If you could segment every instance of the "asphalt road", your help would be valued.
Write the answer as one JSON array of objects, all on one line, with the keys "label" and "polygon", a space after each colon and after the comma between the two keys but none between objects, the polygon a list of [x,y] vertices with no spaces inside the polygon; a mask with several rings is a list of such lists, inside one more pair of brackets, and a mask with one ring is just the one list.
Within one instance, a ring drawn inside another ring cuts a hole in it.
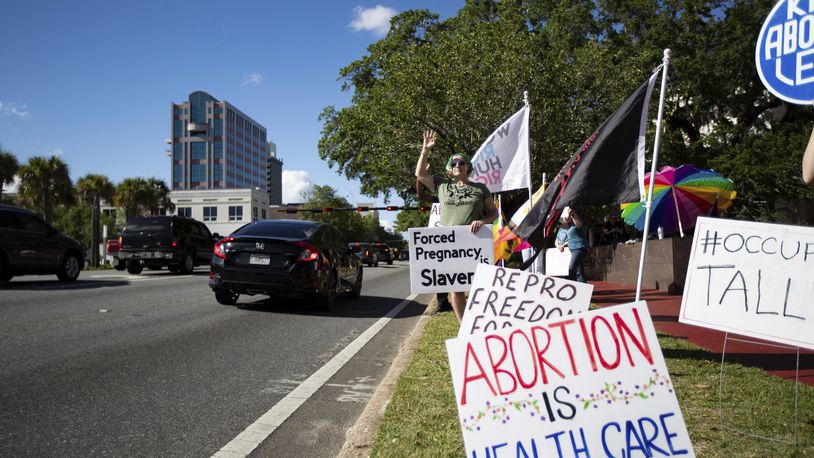
[{"label": "asphalt road", "polygon": [[[310,377],[353,341],[409,296],[409,274],[406,262],[366,269],[361,299],[338,301],[332,312],[322,312],[296,298],[273,302],[261,296],[241,296],[238,308],[217,304],[206,284],[209,275],[205,268],[185,277],[158,270],[134,277],[118,271],[83,271],[77,283],[63,284],[54,277],[18,277],[0,288],[0,456],[173,456],[208,457],[216,453]],[[334,456],[344,441],[345,433],[359,415],[426,305],[412,301],[257,447],[252,456]]]}]

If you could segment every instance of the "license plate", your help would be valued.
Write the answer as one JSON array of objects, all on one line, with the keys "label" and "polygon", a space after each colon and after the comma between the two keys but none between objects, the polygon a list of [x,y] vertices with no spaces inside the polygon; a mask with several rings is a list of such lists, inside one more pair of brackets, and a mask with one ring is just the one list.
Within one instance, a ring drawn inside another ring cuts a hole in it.
[{"label": "license plate", "polygon": [[271,259],[269,255],[250,255],[250,258],[249,263],[253,265],[270,265],[270,259]]}]

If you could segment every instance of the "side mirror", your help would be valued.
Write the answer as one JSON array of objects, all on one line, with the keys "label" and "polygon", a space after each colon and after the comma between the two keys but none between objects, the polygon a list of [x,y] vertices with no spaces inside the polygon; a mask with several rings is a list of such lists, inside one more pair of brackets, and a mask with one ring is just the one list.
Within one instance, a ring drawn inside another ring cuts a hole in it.
[{"label": "side mirror", "polygon": [[222,238],[219,233],[213,233],[212,236],[216,239],[218,240]]}]

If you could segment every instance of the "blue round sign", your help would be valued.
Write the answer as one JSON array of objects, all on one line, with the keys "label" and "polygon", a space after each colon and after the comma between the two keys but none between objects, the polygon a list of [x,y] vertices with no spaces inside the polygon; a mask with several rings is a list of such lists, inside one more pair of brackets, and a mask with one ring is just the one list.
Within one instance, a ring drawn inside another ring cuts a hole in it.
[{"label": "blue round sign", "polygon": [[814,100],[814,0],[781,0],[774,7],[766,19],[758,37],[755,54],[755,60],[759,76],[768,90],[781,99],[796,104],[812,104]]}]

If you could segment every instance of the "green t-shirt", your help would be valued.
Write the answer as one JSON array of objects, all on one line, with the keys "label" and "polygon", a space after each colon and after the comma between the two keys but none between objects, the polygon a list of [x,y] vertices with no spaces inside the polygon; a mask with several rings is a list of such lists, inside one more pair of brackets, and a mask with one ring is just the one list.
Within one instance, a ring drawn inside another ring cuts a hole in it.
[{"label": "green t-shirt", "polygon": [[454,182],[447,181],[440,177],[434,175],[433,180],[435,188],[441,207],[441,226],[448,226],[469,225],[471,221],[485,218],[484,201],[492,195],[484,183],[477,182],[470,182],[460,187]]}]

